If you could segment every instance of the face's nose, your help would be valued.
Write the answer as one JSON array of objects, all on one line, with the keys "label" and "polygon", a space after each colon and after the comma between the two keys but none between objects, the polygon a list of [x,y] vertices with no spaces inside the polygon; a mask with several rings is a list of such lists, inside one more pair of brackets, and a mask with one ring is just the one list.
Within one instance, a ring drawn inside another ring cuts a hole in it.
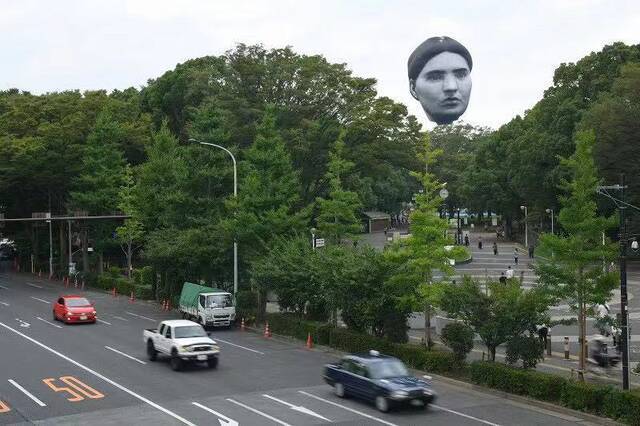
[{"label": "face's nose", "polygon": [[453,73],[446,73],[444,78],[443,85],[443,91],[447,93],[447,94],[451,94],[457,91],[458,90],[458,86],[457,81]]}]

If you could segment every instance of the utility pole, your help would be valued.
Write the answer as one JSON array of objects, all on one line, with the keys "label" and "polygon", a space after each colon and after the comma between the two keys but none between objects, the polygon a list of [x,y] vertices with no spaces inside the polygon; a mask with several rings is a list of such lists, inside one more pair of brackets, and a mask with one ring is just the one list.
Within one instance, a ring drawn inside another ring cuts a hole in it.
[{"label": "utility pole", "polygon": [[620,225],[620,256],[619,260],[621,299],[621,329],[622,359],[623,390],[629,390],[629,344],[628,321],[627,304],[628,306],[627,282],[626,261],[627,232],[626,227],[625,212],[626,208],[625,201],[625,175],[621,174],[621,203],[619,207]]}]

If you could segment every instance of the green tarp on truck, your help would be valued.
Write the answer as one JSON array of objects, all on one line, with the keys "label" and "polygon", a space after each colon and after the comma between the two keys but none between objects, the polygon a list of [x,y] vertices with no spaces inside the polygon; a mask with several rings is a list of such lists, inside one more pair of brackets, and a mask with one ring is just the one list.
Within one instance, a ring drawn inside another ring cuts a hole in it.
[{"label": "green tarp on truck", "polygon": [[210,293],[217,292],[224,293],[225,291],[220,289],[209,287],[204,286],[188,282],[184,282],[179,303],[182,306],[193,308],[197,308],[198,298],[199,294],[204,293]]}]

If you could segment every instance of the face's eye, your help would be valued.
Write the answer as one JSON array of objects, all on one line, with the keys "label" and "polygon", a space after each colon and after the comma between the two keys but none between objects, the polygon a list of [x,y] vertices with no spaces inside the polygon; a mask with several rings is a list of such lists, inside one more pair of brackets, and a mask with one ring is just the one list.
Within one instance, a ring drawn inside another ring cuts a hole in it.
[{"label": "face's eye", "polygon": [[431,71],[427,73],[426,72],[425,79],[428,81],[439,81],[443,79],[445,73],[442,71]]},{"label": "face's eye", "polygon": [[468,76],[469,73],[467,69],[456,69],[458,70],[454,70],[454,74],[458,79],[462,79]]}]

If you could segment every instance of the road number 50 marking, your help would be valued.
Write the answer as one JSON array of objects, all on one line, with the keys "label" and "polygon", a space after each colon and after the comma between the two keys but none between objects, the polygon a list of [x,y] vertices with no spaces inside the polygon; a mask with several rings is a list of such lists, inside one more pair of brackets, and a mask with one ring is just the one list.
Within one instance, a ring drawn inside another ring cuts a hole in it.
[{"label": "road number 50 marking", "polygon": [[43,382],[56,392],[66,392],[72,396],[66,399],[72,402],[78,402],[84,400],[85,398],[94,399],[99,399],[104,397],[104,395],[91,387],[82,382],[78,379],[72,376],[63,376],[58,379],[69,386],[58,386],[53,383],[56,379],[52,378],[43,379]]},{"label": "road number 50 marking", "polygon": [[3,413],[5,413],[11,411],[11,409],[8,405],[8,404],[0,400],[0,414]]}]

